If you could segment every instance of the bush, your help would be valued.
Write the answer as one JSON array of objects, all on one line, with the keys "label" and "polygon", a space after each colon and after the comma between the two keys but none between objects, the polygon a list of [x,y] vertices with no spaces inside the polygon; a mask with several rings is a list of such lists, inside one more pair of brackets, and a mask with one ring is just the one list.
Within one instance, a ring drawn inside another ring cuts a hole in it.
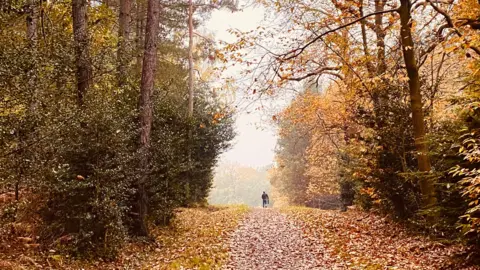
[{"label": "bush", "polygon": [[219,114],[215,110],[221,104],[209,104],[199,95],[196,104],[196,113],[193,119],[187,119],[183,111],[178,112],[172,100],[166,100],[156,109],[156,126],[153,131],[152,147],[157,150],[152,153],[152,173],[148,185],[148,195],[150,199],[150,208],[154,222],[158,224],[168,224],[173,216],[173,210],[178,207],[185,207],[205,204],[213,179],[213,170],[220,154],[229,147],[229,141],[234,137],[233,126],[233,116],[231,112],[226,112]]},{"label": "bush", "polygon": [[69,129],[60,139],[63,143],[55,149],[56,167],[49,177],[42,185],[42,189],[48,199],[42,212],[47,228],[41,237],[53,248],[60,248],[65,252],[76,254],[86,254],[91,252],[104,257],[113,257],[126,239],[126,214],[129,210],[128,199],[132,192],[131,187],[134,180],[134,174],[127,169],[132,166],[133,155],[129,148],[129,133],[120,119],[112,119],[114,108],[103,105],[102,109],[87,109],[65,129]]},{"label": "bush", "polygon": [[453,176],[459,176],[463,178],[458,182],[460,193],[462,194],[463,198],[468,204],[468,206],[461,218],[462,222],[460,226],[461,230],[470,240],[478,245],[480,244],[480,161],[480,154],[478,150],[480,146],[480,129],[469,129],[470,132],[465,134],[460,137],[461,142],[461,146],[459,150],[460,155],[463,157],[464,163],[456,166],[452,170]]}]

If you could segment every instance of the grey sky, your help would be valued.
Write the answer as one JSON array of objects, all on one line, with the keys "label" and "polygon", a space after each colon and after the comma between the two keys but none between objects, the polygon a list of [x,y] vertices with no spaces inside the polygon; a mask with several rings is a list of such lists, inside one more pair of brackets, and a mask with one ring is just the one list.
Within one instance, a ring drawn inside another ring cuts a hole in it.
[{"label": "grey sky", "polygon": [[[247,166],[258,167],[272,164],[274,156],[274,149],[276,142],[276,135],[274,129],[267,126],[268,119],[264,112],[254,111],[249,113],[244,110],[238,112],[236,124],[237,136],[235,139],[233,148],[226,153],[221,157],[221,161],[239,163]],[[216,40],[222,40],[227,42],[231,42],[235,41],[235,36],[231,35],[227,30],[233,28],[239,29],[243,31],[253,30],[259,25],[263,18],[265,12],[260,8],[247,8],[242,11],[233,13],[226,10],[220,10],[214,11],[211,17],[205,24],[206,29],[214,34]],[[226,73],[233,73],[238,72],[231,67]],[[240,89],[236,95],[237,99],[241,98],[242,94]]]}]

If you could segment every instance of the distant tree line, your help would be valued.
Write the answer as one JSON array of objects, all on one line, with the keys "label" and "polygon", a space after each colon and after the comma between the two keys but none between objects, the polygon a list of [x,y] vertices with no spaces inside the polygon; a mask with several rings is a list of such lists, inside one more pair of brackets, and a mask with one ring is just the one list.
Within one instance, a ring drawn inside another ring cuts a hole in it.
[{"label": "distant tree line", "polygon": [[[268,178],[269,166],[259,168],[255,168],[233,163],[222,163],[216,168],[213,187],[208,199],[209,203],[214,204],[243,204],[255,207],[262,205],[261,196],[263,191],[270,193],[271,188]],[[275,202],[272,200],[271,205]]]}]

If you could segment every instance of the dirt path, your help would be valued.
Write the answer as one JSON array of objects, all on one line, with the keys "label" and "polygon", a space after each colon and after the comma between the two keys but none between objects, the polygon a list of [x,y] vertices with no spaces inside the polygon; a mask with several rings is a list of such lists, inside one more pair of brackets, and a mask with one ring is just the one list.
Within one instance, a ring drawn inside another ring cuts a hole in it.
[{"label": "dirt path", "polygon": [[310,241],[303,236],[301,229],[277,210],[271,209],[254,209],[244,220],[234,234],[231,240],[230,247],[230,256],[228,264],[223,269],[314,269],[333,269],[330,267],[326,268],[319,258],[323,258],[323,247],[320,245],[312,245]]}]

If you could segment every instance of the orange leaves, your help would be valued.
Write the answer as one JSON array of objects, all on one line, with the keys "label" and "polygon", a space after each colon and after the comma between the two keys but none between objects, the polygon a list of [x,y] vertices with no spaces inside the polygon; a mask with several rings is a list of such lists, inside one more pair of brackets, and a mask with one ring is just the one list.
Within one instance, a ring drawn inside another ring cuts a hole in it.
[{"label": "orange leaves", "polygon": [[[303,196],[307,198],[312,198],[320,194],[332,194],[338,192],[338,185],[337,181],[338,175],[338,147],[342,146],[342,140],[341,136],[345,109],[341,107],[341,103],[336,103],[336,98],[333,90],[328,90],[323,93],[319,93],[311,91],[307,91],[297,96],[287,108],[278,115],[280,126],[280,141],[284,142],[288,145],[289,142],[295,145],[294,149],[303,149],[301,153],[297,153],[306,161],[300,170],[295,164],[296,158],[291,158],[293,153],[287,152],[296,150],[285,149],[285,153],[280,151],[277,155],[277,160],[286,166],[278,168],[274,178],[282,179],[280,182],[288,183],[291,170],[295,171],[295,175],[300,175],[305,178],[306,186]],[[295,143],[303,140],[308,142],[301,148]]]},{"label": "orange leaves", "polygon": [[362,188],[360,191],[361,195],[362,194],[368,195],[370,198],[374,199],[378,197],[374,188],[370,187],[366,187],[368,188]]},{"label": "orange leaves", "polygon": [[225,63],[227,62],[227,60],[224,53],[220,52],[219,50],[215,50],[215,54],[213,55],[212,56],[213,60],[217,59]]},{"label": "orange leaves", "polygon": [[300,228],[290,221],[283,215],[274,209],[256,209],[248,216],[233,236],[232,242],[231,259],[225,269],[308,269],[314,266],[323,266],[322,256],[314,256],[322,252],[322,247],[318,246],[311,246],[303,234]]},{"label": "orange leaves", "polygon": [[224,118],[226,114],[222,112],[217,112],[213,114],[211,123],[213,124],[217,124],[218,123]]},{"label": "orange leaves", "polygon": [[291,105],[284,110],[281,114],[282,118],[283,119],[297,125],[302,125],[307,129],[311,128],[326,129],[339,125],[344,117],[344,113],[345,111],[340,104],[335,104],[334,92],[327,90],[327,92],[323,94],[316,93],[311,91],[308,91],[300,95],[293,101]]},{"label": "orange leaves", "polygon": [[[454,8],[455,16],[456,19],[465,18],[476,19],[478,18],[478,14],[480,14],[480,5],[478,1],[476,0],[461,0],[459,1],[458,1]],[[457,24],[459,23],[458,21]]]},{"label": "orange leaves", "polygon": [[[354,210],[350,210],[344,213],[307,208],[294,207],[283,210],[291,220],[295,220],[302,228],[306,236],[311,241],[313,246],[323,247],[323,257],[332,259],[324,265],[326,269],[437,269],[455,269],[459,266],[452,265],[450,260],[452,255],[464,252],[465,248],[460,245],[446,244],[431,241],[425,237],[412,235],[402,226],[391,221],[384,217],[369,213]],[[475,267],[467,269],[478,269]]]},{"label": "orange leaves", "polygon": [[246,207],[224,207],[220,208],[211,206],[207,208],[187,209],[182,209],[177,215],[173,226],[169,228],[157,228],[153,231],[157,241],[161,247],[142,260],[142,269],[219,269],[221,265],[226,261],[228,249],[228,237],[236,227],[238,222],[248,210]]}]

